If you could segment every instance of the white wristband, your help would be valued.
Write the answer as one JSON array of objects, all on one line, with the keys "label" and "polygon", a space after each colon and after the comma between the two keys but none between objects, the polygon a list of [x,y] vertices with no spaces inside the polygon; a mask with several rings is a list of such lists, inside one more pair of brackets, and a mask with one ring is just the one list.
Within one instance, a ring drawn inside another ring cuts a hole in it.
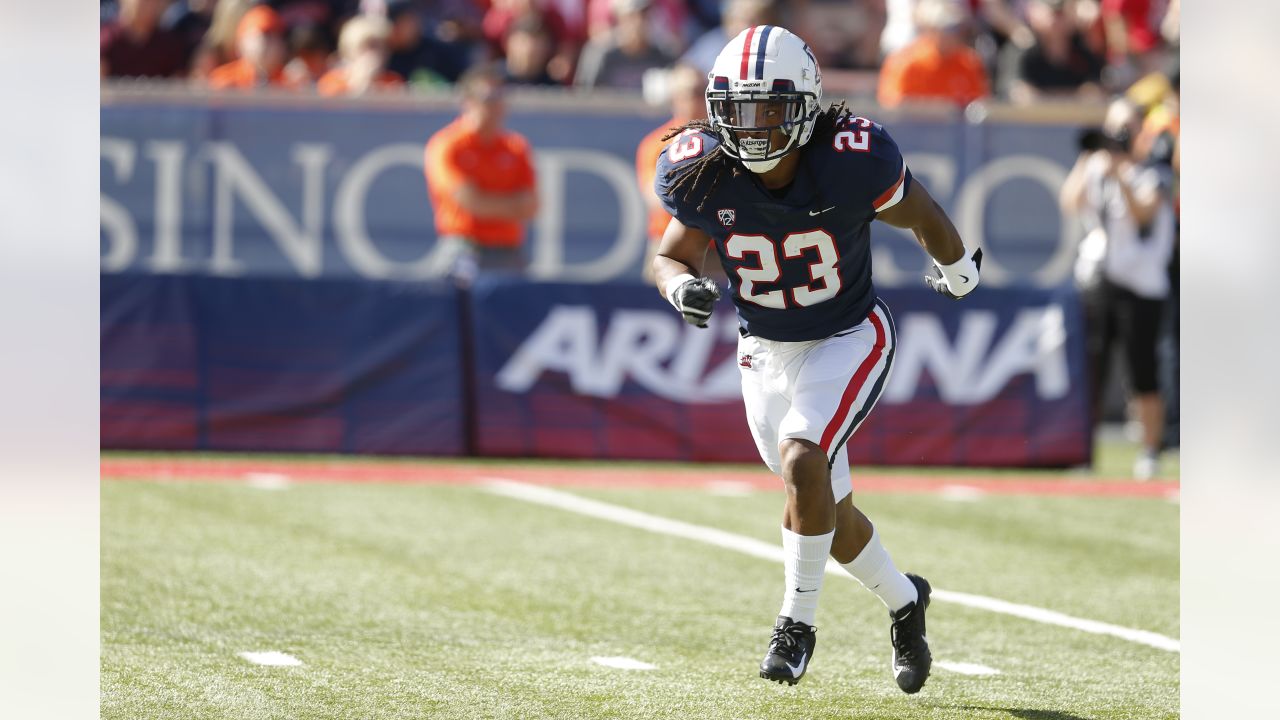
[{"label": "white wristband", "polygon": [[949,290],[958,297],[966,295],[974,289],[979,284],[979,273],[977,267],[966,249],[960,260],[948,265],[944,265],[934,261],[946,282]]},{"label": "white wristband", "polygon": [[665,285],[665,294],[670,303],[678,310],[682,310],[675,298],[675,291],[686,282],[697,279],[692,275],[687,273],[683,273],[667,281]]}]

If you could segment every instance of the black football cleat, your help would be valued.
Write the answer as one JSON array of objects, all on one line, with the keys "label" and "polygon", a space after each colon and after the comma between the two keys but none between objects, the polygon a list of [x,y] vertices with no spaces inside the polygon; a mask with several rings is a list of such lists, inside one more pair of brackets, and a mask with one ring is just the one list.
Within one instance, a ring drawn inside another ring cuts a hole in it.
[{"label": "black football cleat", "polygon": [[797,622],[788,617],[778,616],[767,653],[760,665],[760,677],[773,681],[794,686],[804,675],[816,645],[816,628],[801,622]]},{"label": "black football cleat", "polygon": [[923,578],[907,572],[906,577],[917,587],[918,599],[890,615],[892,620],[891,637],[893,648],[893,669],[895,680],[902,691],[911,694],[919,692],[930,674],[932,659],[926,635],[925,613],[930,603],[931,585]]}]

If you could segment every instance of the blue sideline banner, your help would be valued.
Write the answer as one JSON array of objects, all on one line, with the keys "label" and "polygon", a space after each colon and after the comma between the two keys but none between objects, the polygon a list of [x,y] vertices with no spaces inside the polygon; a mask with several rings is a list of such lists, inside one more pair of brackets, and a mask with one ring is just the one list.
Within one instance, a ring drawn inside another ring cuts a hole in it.
[{"label": "blue sideline banner", "polygon": [[464,454],[464,408],[459,292],[450,287],[420,283],[372,283],[364,280],[230,279],[195,276],[126,274],[101,277],[101,440],[103,448],[446,455]]},{"label": "blue sideline banner", "polygon": [[[452,107],[403,109],[299,108],[108,102],[101,110],[101,257],[103,271],[305,278],[430,279],[436,234],[423,176],[423,148],[428,137],[455,117]],[[972,124],[958,118],[886,120],[915,175],[948,210],[970,247],[985,247],[984,286],[1055,287],[1069,275],[1076,234],[1057,208],[1056,195],[1076,154],[1074,126],[993,122]],[[592,282],[639,278],[645,247],[645,204],[635,179],[634,156],[639,139],[668,118],[658,111],[646,116],[566,107],[511,110],[508,125],[528,137],[534,149],[542,203],[530,233],[531,276],[540,280]],[[883,287],[914,286],[927,264],[910,234],[876,223],[873,233],[877,282]]]},{"label": "blue sideline banner", "polygon": [[[735,350],[738,333],[731,307],[723,300],[708,330],[689,327],[651,287],[639,284],[535,284],[520,280],[487,278],[473,290],[477,448],[480,455],[727,461],[759,461],[745,421]],[[894,313],[900,339],[894,369],[877,407],[849,445],[854,463],[1063,466],[1089,462],[1090,443],[1079,307],[1074,292],[984,288],[960,303],[921,289],[886,290],[881,294]]]}]

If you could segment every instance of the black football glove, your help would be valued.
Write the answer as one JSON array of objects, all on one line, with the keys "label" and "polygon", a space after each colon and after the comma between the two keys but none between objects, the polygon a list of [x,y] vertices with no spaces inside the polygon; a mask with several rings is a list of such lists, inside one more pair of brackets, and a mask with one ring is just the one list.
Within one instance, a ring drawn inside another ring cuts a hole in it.
[{"label": "black football glove", "polygon": [[[961,299],[965,295],[958,295],[953,292],[939,268],[935,265],[924,278],[927,285],[938,293],[955,300]],[[980,269],[983,252],[980,248],[974,251],[972,258],[975,274],[971,281],[976,285],[977,281],[976,271]]]},{"label": "black football glove", "polygon": [[720,291],[718,287],[710,278],[700,277],[684,281],[672,294],[671,300],[687,322],[701,328],[707,328],[707,322],[713,311],[715,302],[720,296]]}]

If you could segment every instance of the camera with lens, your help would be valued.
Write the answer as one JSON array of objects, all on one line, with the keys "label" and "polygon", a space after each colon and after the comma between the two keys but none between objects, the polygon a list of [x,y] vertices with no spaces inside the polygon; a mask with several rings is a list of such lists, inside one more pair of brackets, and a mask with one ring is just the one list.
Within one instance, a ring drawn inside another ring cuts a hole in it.
[{"label": "camera with lens", "polygon": [[1077,139],[1078,150],[1082,152],[1089,152],[1103,150],[1120,153],[1127,153],[1131,150],[1133,140],[1131,131],[1129,127],[1125,126],[1115,130],[1109,130],[1098,127],[1088,127],[1081,130]]}]

